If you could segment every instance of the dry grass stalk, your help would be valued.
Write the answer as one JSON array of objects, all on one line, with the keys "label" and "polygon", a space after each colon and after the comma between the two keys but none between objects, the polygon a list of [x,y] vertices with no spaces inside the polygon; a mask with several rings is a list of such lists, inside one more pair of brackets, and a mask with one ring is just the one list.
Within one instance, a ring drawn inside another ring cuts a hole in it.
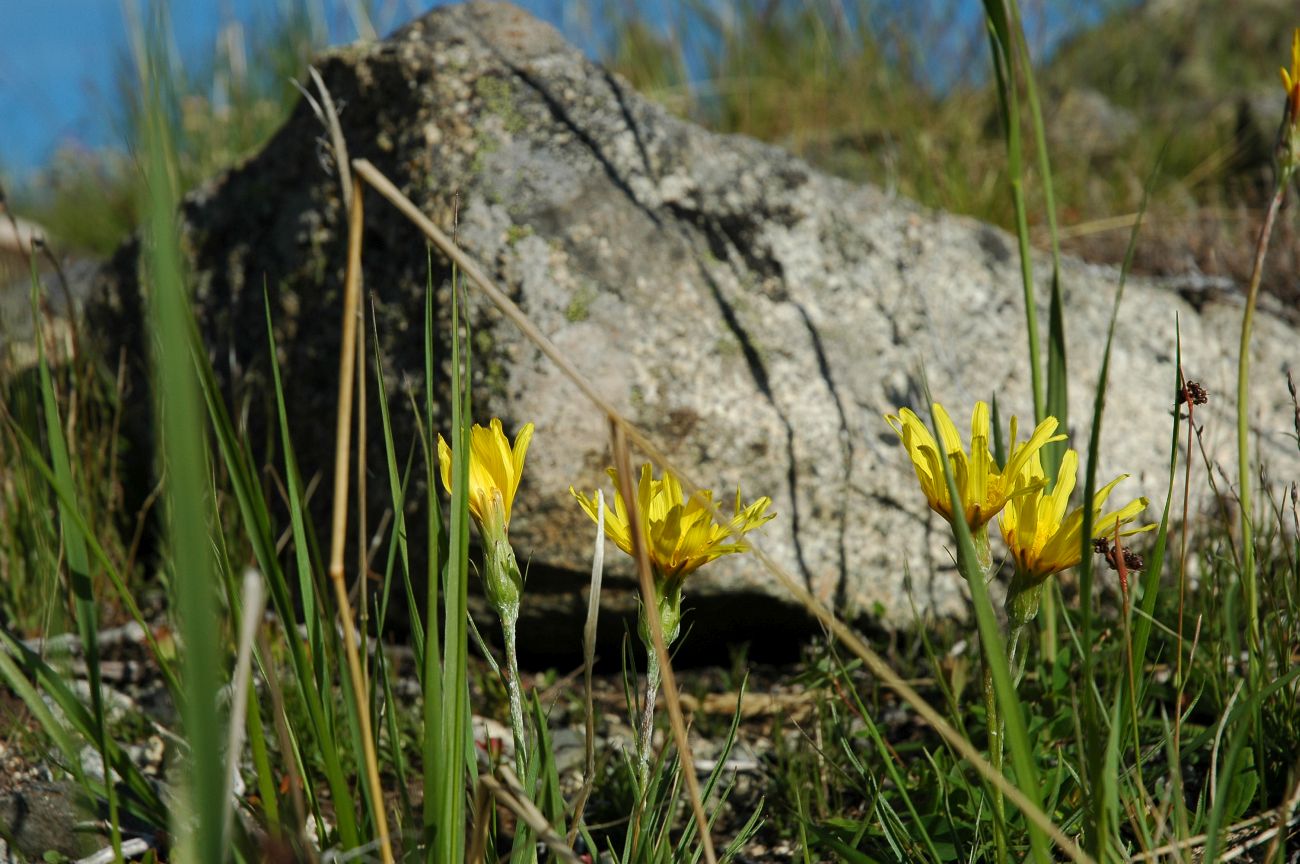
[{"label": "dry grass stalk", "polygon": [[[500,765],[495,775],[482,775],[479,779],[479,788],[490,791],[492,796],[528,826],[552,852],[562,860],[574,864],[583,864],[583,860],[565,841],[526,795],[513,771],[508,766]],[[478,845],[479,838],[476,831],[474,851],[478,853],[479,858],[469,857],[470,861],[483,860],[482,847]],[[482,799],[476,794],[476,801]]]},{"label": "dry grass stalk", "polygon": [[567,840],[570,847],[575,843],[581,825],[586,804],[593,787],[595,771],[595,716],[593,674],[600,595],[603,581],[604,533],[604,500],[602,491],[597,490],[597,511],[596,534],[587,615],[584,626],[584,663],[583,667],[585,714],[584,765],[583,783],[573,808],[573,820]]},{"label": "dry grass stalk", "polygon": [[[689,799],[702,843],[705,860],[710,864],[716,864],[716,857],[702,800],[671,661],[656,600],[647,542],[638,513],[639,503],[634,482],[629,448],[621,426],[610,417],[611,443],[620,486],[619,492],[628,510],[627,523],[636,562],[642,602],[645,612],[641,619],[647,622],[662,675],[662,687]],[[646,739],[641,745],[649,751],[652,742]],[[653,709],[648,705],[647,712]]]},{"label": "dry grass stalk", "polygon": [[236,664],[231,686],[231,706],[227,745],[226,791],[223,798],[224,804],[223,844],[229,846],[230,842],[235,780],[238,775],[240,754],[242,754],[246,727],[246,715],[250,686],[253,648],[265,605],[265,588],[260,573],[250,568],[244,573],[241,604],[242,610]]},{"label": "dry grass stalk", "polygon": [[349,214],[348,260],[345,282],[342,337],[339,355],[339,388],[336,436],[333,512],[329,574],[335,591],[360,730],[373,818],[378,832],[381,857],[384,864],[393,864],[393,857],[370,717],[368,690],[360,662],[353,614],[344,577],[344,554],[346,535],[355,361],[359,312],[361,245],[363,214],[361,189],[357,188],[354,192]]}]

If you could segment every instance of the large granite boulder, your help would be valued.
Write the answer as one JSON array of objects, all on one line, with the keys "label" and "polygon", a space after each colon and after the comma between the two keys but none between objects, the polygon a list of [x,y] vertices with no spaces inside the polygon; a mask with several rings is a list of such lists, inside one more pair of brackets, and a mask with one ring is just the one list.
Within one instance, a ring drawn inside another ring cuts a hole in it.
[{"label": "large granite boulder", "polygon": [[[437,9],[381,42],[333,49],[317,65],[337,104],[351,155],[370,159],[448,230],[457,211],[460,241],[587,376],[676,460],[724,492],[772,495],[777,516],[759,542],[818,596],[854,618],[907,623],[916,608],[963,615],[967,604],[947,551],[944,524],[929,514],[884,413],[920,404],[920,372],[955,416],[995,394],[1005,415],[1030,413],[1019,265],[1014,242],[1001,230],[823,175],[783,151],[742,138],[714,135],[672,116],[585,57],[550,27],[506,3],[475,2]],[[339,181],[318,119],[302,104],[264,150],[186,200],[183,217],[203,330],[237,413],[249,417],[252,441],[275,440],[259,427],[268,410],[262,285],[269,289],[295,436],[306,475],[330,471],[345,227]],[[525,624],[581,609],[594,531],[567,489],[608,487],[607,425],[567,380],[490,305],[472,295],[475,415],[538,426],[511,528],[522,560],[532,561]],[[1104,472],[1134,474],[1119,492],[1163,502],[1174,386],[1174,321],[1181,320],[1185,368],[1213,397],[1199,413],[1211,458],[1233,465],[1232,402],[1240,295],[1192,306],[1167,290],[1133,279],[1118,323],[1102,446]],[[415,433],[405,394],[421,377],[426,243],[402,217],[373,193],[366,196],[365,267],[403,456]],[[715,563],[692,577],[687,605],[696,607],[694,639],[740,630],[769,645],[795,624],[782,589],[747,555]],[[1067,260],[1062,273],[1068,316],[1072,440],[1082,449],[1117,271]],[[1296,477],[1297,456],[1284,372],[1296,358],[1294,331],[1265,313],[1257,320],[1252,415],[1257,442],[1275,477]],[[140,348],[133,249],[125,249],[109,274],[96,313],[99,333]],[[442,390],[446,391],[450,268],[433,255]],[[378,472],[369,486],[376,515],[386,503],[386,479]],[[631,572],[616,552],[607,558],[614,577]],[[372,433],[371,473],[384,465]],[[629,609],[627,591],[607,595]]]}]

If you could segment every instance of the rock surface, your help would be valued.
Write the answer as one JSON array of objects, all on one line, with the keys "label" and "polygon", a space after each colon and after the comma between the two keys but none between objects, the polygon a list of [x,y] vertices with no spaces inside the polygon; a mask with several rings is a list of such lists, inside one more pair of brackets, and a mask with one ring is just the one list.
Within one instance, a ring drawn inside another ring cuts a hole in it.
[{"label": "rock surface", "polygon": [[[906,404],[921,408],[920,371],[960,424],[975,400],[996,396],[1004,413],[1030,414],[1018,256],[1013,238],[999,230],[822,175],[780,150],[739,138],[716,136],[671,116],[592,63],[548,26],[507,4],[474,2],[438,9],[381,42],[332,50],[317,65],[337,104],[351,156],[369,158],[437,222],[449,228],[458,211],[460,240],[581,370],[676,460],[721,490],[771,495],[778,515],[759,541],[793,575],[848,615],[905,624],[913,605],[942,614],[964,614],[966,600],[947,553],[944,525],[927,512],[901,448],[881,415]],[[253,441],[269,404],[262,285],[268,288],[304,475],[329,479],[345,229],[338,182],[318,119],[302,104],[263,151],[185,201],[184,217],[202,327],[237,412],[248,404]],[[473,297],[475,416],[538,425],[511,528],[520,556],[533,567],[524,616],[580,615],[594,531],[567,489],[608,487],[607,425],[571,384],[481,298]],[[1233,466],[1232,411],[1241,296],[1232,293],[1196,309],[1169,291],[1135,279],[1129,283],[1117,328],[1102,446],[1104,474],[1133,473],[1118,494],[1164,500],[1174,382],[1174,320],[1181,320],[1184,369],[1208,388],[1213,401],[1199,413],[1212,459]],[[366,197],[365,268],[403,458],[414,435],[405,388],[421,389],[426,251],[421,236],[374,193]],[[693,575],[688,591],[698,633],[733,628],[772,642],[796,616],[770,614],[785,594],[753,559],[740,555]],[[1293,479],[1298,466],[1284,372],[1296,359],[1295,334],[1266,313],[1257,320],[1252,413],[1259,446],[1275,477]],[[1087,416],[1118,278],[1115,270],[1067,261],[1061,275],[1067,299],[1072,419]],[[94,314],[99,333],[141,349],[132,249],[124,249],[108,273]],[[447,383],[449,268],[434,257],[441,390]],[[387,485],[377,433],[371,433],[372,509],[381,513]],[[630,573],[619,552],[606,558],[614,575]],[[1087,424],[1074,422],[1073,443],[1086,448]]]}]

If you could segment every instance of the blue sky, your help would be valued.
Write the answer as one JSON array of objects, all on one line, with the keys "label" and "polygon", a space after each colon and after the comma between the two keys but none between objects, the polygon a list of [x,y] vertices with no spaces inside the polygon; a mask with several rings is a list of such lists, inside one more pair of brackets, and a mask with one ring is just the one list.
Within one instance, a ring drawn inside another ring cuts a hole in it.
[{"label": "blue sky", "polygon": [[0,123],[4,131],[0,143],[0,164],[9,172],[20,172],[42,161],[54,141],[80,138],[90,144],[102,144],[105,130],[93,107],[112,92],[112,72],[115,53],[124,41],[120,7],[114,0],[6,0],[0,36]]},{"label": "blue sky", "polygon": [[[113,122],[117,97],[116,77],[124,65],[127,47],[124,5],[145,6],[150,0],[0,0],[0,178],[19,186],[60,147],[120,148],[125,145]],[[174,38],[180,57],[209,58],[221,27],[232,20],[252,24],[286,3],[318,7],[333,42],[350,40],[356,32],[347,10],[350,3],[377,8],[375,25],[382,34],[443,0],[239,0],[175,0],[170,5]],[[590,21],[590,10],[600,10],[603,0],[516,0],[520,5],[552,23],[581,45],[597,38],[600,23]],[[907,19],[934,21],[950,15],[950,21],[978,27],[979,5],[975,0],[882,0],[876,8],[889,10],[889,17],[904,27],[923,26]],[[1054,32],[1045,41],[1053,44],[1068,27],[1056,3],[1048,1],[1042,19]],[[663,17],[669,0],[645,0],[639,7],[652,20]],[[726,9],[728,0],[705,0],[716,9]],[[941,79],[945,72],[933,66],[928,71]],[[1035,24],[1030,20],[1028,28],[1034,44]],[[1031,15],[1039,4],[1030,3],[1027,10]],[[1083,3],[1084,9],[1105,4]]]},{"label": "blue sky", "polygon": [[[92,148],[121,147],[120,131],[113,128],[116,79],[128,49],[123,0],[0,0],[0,176],[21,182],[62,146]],[[272,13],[279,4],[252,0],[177,0],[171,4],[172,30],[181,57],[210,57],[217,34],[231,20],[246,22]],[[376,25],[383,32],[436,4],[435,0],[379,0]],[[317,0],[334,41],[350,39],[356,34],[343,3],[338,0]],[[557,24],[563,24],[562,0],[520,4]]]},{"label": "blue sky", "polygon": [[[119,0],[4,0],[3,25],[0,29],[0,123],[5,131],[0,139],[0,170],[20,177],[45,162],[56,147],[65,144],[95,148],[120,145],[111,126],[112,103],[116,96],[115,78],[127,46],[123,7]],[[176,40],[183,52],[195,51],[205,41],[209,46],[224,16],[247,15],[252,0],[226,0],[222,2],[197,2],[185,4],[185,14],[176,21]]]}]

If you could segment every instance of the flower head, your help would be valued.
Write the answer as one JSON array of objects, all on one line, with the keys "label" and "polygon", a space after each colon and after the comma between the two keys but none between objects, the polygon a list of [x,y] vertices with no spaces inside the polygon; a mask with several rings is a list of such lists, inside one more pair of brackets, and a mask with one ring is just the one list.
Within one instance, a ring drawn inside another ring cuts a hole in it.
[{"label": "flower head", "polygon": [[1291,54],[1291,67],[1289,71],[1284,67],[1280,69],[1280,73],[1287,97],[1287,121],[1294,123],[1300,119],[1300,28],[1296,28],[1293,34]]},{"label": "flower head", "polygon": [[[1016,484],[1016,479],[1029,461],[1045,444],[1064,439],[1064,435],[1053,435],[1059,422],[1053,417],[1044,418],[1026,442],[1017,443],[1017,420],[1013,416],[1010,429],[1011,451],[1006,465],[1000,468],[989,450],[990,433],[988,405],[981,401],[976,403],[972,415],[969,455],[963,448],[959,433],[943,407],[937,401],[932,407],[942,442],[942,453],[948,457],[959,494],[962,514],[972,532],[982,529],[1013,497],[1028,494],[1033,488]],[[887,415],[886,420],[899,435],[912,461],[918,480],[931,508],[951,523],[955,511],[945,478],[939,445],[924,422],[910,409],[902,408],[897,415]]]},{"label": "flower head", "polygon": [[[521,478],[526,454],[534,429],[533,423],[526,423],[520,430],[512,447],[502,428],[501,420],[494,418],[487,429],[476,424],[471,429],[468,500],[471,513],[481,527],[499,522],[503,529],[508,528],[513,500]],[[451,493],[452,450],[440,434],[438,443],[439,459],[443,486]]]},{"label": "flower head", "polygon": [[1290,70],[1281,68],[1281,76],[1286,94],[1286,104],[1277,147],[1277,155],[1280,172],[1280,181],[1285,185],[1300,165],[1300,27],[1293,32]]},{"label": "flower head", "polygon": [[[1078,564],[1082,553],[1082,528],[1084,509],[1080,507],[1066,515],[1069,498],[1075,486],[1079,458],[1077,451],[1066,450],[1059,468],[1056,483],[1050,492],[1045,490],[1046,477],[1037,453],[1029,460],[1017,481],[1019,485],[1030,490],[1010,503],[999,518],[1001,531],[1013,559],[1018,581],[1038,585],[1049,576]],[[1092,505],[1092,538],[1112,538],[1118,529],[1123,537],[1153,529],[1155,525],[1121,528],[1135,519],[1147,508],[1148,499],[1140,496],[1118,509],[1102,514],[1101,510],[1111,492],[1127,475],[1120,475],[1094,494]]]},{"label": "flower head", "polygon": [[[637,489],[637,512],[653,569],[667,583],[679,583],[690,573],[707,563],[725,555],[747,551],[748,545],[737,538],[771,520],[776,515],[766,512],[772,501],[766,495],[743,507],[738,489],[732,519],[723,525],[715,521],[711,491],[702,491],[685,499],[677,478],[666,470],[660,480],[653,479],[651,464],[646,463],[642,468]],[[604,525],[607,536],[627,554],[634,554],[630,529],[628,508],[622,496],[618,472],[612,468],[608,472],[614,483],[617,494],[613,513],[606,512]],[[597,518],[597,506],[594,499],[571,488],[570,490],[593,521]]]},{"label": "flower head", "polygon": [[[485,591],[489,601],[502,617],[504,626],[512,630],[523,586],[523,579],[507,536],[513,500],[521,478],[526,454],[534,429],[533,423],[525,424],[520,430],[512,447],[502,428],[501,420],[494,418],[487,429],[476,424],[471,428],[470,439],[468,507],[477,524],[484,545],[485,565],[483,573]],[[440,434],[438,442],[438,453],[443,485],[451,494],[452,450]]]}]

